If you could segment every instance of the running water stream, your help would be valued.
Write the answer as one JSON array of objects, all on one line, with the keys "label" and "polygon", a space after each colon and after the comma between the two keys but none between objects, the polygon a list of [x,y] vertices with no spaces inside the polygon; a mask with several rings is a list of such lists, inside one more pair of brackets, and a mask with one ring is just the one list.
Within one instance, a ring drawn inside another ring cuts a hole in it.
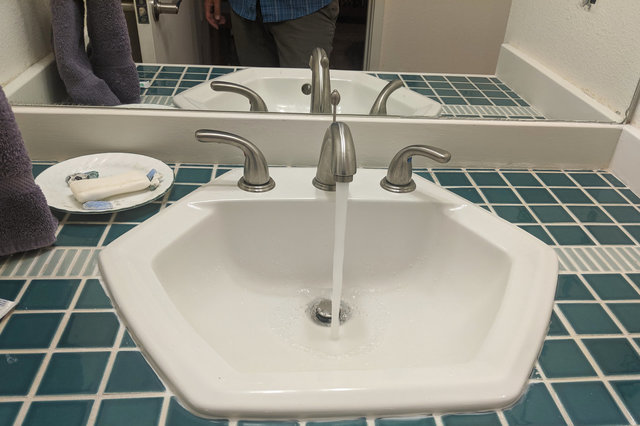
[{"label": "running water stream", "polygon": [[342,293],[343,279],[344,249],[346,226],[347,206],[349,183],[336,182],[336,186],[335,201],[336,199],[335,212],[334,243],[333,270],[332,305],[331,320],[331,339],[336,340],[339,338],[340,322],[340,309]]}]

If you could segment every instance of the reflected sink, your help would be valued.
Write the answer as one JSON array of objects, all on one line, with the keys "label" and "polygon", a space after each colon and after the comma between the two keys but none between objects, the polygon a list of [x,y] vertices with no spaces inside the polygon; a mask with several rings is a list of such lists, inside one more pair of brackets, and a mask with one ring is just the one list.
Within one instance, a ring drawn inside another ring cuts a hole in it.
[{"label": "reflected sink", "polygon": [[330,297],[335,194],[318,190],[311,185],[315,168],[272,168],[275,190],[260,194],[243,192],[235,186],[243,170],[236,169],[200,188],[113,242],[101,252],[99,262],[103,279],[119,313],[147,358],[183,404],[198,414],[210,417],[231,416],[243,418],[292,418],[457,412],[499,408],[513,403],[523,392],[545,335],[551,313],[557,275],[557,261],[553,250],[522,230],[426,180],[416,177],[417,191],[396,195],[379,188],[385,170],[359,169],[349,189],[343,301],[351,307],[351,317],[341,327],[339,340],[330,340],[330,329],[310,320],[309,306],[320,298]]},{"label": "reflected sink", "polygon": [[[264,100],[270,112],[299,113],[310,113],[310,96],[302,93],[301,88],[303,84],[311,83],[311,73],[310,69],[276,68],[249,68],[219,77],[214,80],[226,81],[243,85],[258,93]],[[337,114],[368,114],[377,96],[388,82],[359,71],[331,70],[331,88],[339,90],[341,101],[337,108]],[[212,79],[182,92],[173,98],[174,105],[184,109],[231,111],[249,111],[249,102],[245,97],[233,93],[214,91],[209,87]],[[389,97],[387,104],[388,116],[410,116],[437,117],[442,109],[440,104],[403,86]]]}]

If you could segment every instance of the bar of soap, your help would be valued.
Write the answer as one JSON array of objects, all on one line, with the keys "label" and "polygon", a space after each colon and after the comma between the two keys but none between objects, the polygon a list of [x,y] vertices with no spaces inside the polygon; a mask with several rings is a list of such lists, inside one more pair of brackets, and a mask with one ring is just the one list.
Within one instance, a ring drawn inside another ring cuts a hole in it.
[{"label": "bar of soap", "polygon": [[99,178],[73,181],[69,181],[69,186],[75,198],[81,203],[92,201],[104,200],[110,197],[137,191],[145,189],[149,187],[150,182],[145,173],[140,171],[129,171],[121,174]]}]

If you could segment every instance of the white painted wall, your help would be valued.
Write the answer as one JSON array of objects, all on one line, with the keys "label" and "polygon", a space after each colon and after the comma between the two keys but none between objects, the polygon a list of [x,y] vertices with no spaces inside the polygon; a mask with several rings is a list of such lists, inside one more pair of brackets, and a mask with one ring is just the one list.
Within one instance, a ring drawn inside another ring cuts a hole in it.
[{"label": "white painted wall", "polygon": [[503,42],[511,0],[378,0],[373,1],[374,10],[374,26],[371,30],[370,62],[369,70],[446,73],[479,74],[494,74],[497,62],[500,46]]},{"label": "white painted wall", "polygon": [[0,0],[0,26],[2,37],[0,37],[0,85],[4,85],[51,52],[51,40],[49,0]]},{"label": "white painted wall", "polygon": [[549,68],[599,102],[619,114],[624,114],[631,100],[640,72],[640,0],[599,0],[589,11],[581,6],[583,0],[513,0],[506,33],[505,41],[526,53]]}]

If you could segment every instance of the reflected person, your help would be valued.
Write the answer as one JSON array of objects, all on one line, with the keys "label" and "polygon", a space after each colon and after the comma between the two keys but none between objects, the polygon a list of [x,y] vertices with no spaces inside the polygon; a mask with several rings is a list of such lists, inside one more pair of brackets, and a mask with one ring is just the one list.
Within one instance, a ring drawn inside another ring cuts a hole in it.
[{"label": "reflected person", "polygon": [[[300,0],[296,1],[276,0],[229,0],[231,8],[231,21],[233,34],[240,64],[246,66],[307,68],[311,52],[316,47],[321,47],[330,55],[332,48],[339,8],[338,0]],[[220,10],[220,0],[205,0],[205,13],[210,25],[217,29],[226,21]]]}]

